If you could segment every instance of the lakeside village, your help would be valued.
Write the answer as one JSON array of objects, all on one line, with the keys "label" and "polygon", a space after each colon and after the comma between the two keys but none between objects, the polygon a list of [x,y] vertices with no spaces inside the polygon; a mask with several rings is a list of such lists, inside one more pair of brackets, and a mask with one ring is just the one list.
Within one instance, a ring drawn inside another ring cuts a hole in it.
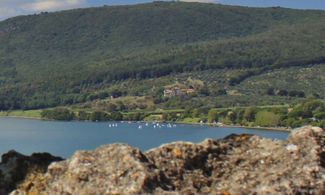
[{"label": "lakeside village", "polygon": [[174,85],[166,86],[164,90],[164,97],[170,97],[186,95],[191,95],[196,93],[196,91],[192,85],[188,86],[183,84],[176,84]]},{"label": "lakeside village", "polygon": [[[47,120],[52,120],[71,121],[71,120],[100,122],[107,121],[130,121],[135,122],[144,121],[141,127],[145,127],[147,123],[159,128],[164,126],[169,127],[176,123],[209,125],[223,127],[238,127],[261,128],[268,128],[284,130],[288,130],[306,125],[318,126],[324,128],[325,126],[325,102],[322,100],[305,98],[297,103],[290,105],[249,106],[245,107],[228,107],[224,108],[214,107],[205,107],[193,106],[189,101],[189,108],[162,109],[164,102],[159,102],[152,96],[121,96],[108,97],[103,99],[96,99],[81,104],[41,110],[0,112],[0,116],[29,117],[28,113],[32,113],[32,117]],[[183,83],[177,82],[173,84],[164,86],[163,90],[159,91],[161,97],[158,101],[165,99],[170,100],[166,103],[174,102],[177,106],[184,98],[189,99],[199,97],[205,84],[199,80],[191,80],[191,82]],[[111,127],[115,127],[115,123],[111,123]],[[225,93],[231,93],[225,89]]]},{"label": "lakeside village", "polygon": [[[324,101],[315,99],[306,99],[302,102],[291,105],[282,105],[258,106],[226,108],[215,108],[203,107],[191,109],[182,109],[166,110],[157,108],[153,98],[148,96],[138,97],[132,97],[129,96],[125,97],[110,98],[106,100],[95,101],[81,106],[69,107],[61,107],[53,109],[42,110],[40,115],[42,119],[57,120],[103,121],[144,121],[144,128],[146,123],[157,122],[152,124],[158,128],[164,123],[169,126],[174,123],[195,124],[202,124],[218,126],[254,127],[261,128],[289,129],[307,125],[319,126],[325,128],[325,105]],[[165,86],[162,92],[164,98],[174,98],[188,96],[195,97],[200,87],[179,83]]]}]

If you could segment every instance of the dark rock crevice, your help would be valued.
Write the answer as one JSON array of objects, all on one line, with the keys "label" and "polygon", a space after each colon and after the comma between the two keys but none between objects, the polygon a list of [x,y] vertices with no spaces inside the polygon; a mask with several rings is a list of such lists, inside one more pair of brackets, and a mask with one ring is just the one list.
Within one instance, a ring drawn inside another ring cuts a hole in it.
[{"label": "dark rock crevice", "polygon": [[2,155],[0,166],[0,194],[6,195],[7,194],[18,187],[18,185],[27,177],[29,173],[35,172],[44,173],[47,171],[47,167],[53,162],[58,161],[62,161],[63,159],[59,157],[55,157],[47,153],[35,153],[30,156],[26,156],[19,153],[13,150],[7,153]]}]

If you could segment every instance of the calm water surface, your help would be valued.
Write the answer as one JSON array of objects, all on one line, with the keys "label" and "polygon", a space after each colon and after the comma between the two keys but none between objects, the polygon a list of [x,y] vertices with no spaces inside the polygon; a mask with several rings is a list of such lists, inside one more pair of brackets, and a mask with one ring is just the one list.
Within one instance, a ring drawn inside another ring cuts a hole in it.
[{"label": "calm water surface", "polygon": [[[87,150],[94,149],[100,145],[114,143],[127,143],[143,150],[147,150],[165,143],[176,141],[183,141],[200,142],[207,138],[213,138],[215,139],[222,138],[232,133],[240,134],[243,133],[248,133],[276,139],[286,139],[288,135],[286,132],[257,130],[237,128],[222,128],[188,125],[178,125],[175,127],[167,127],[155,128],[151,123],[147,126],[143,123],[117,123],[117,127],[109,127],[111,123],[107,122],[103,123],[85,122],[67,122],[45,121],[24,119],[8,118],[0,118],[0,155],[13,149],[24,154],[30,154],[34,152],[49,152],[54,155],[65,157],[69,157],[77,150]],[[141,124],[142,129],[138,129]]]}]

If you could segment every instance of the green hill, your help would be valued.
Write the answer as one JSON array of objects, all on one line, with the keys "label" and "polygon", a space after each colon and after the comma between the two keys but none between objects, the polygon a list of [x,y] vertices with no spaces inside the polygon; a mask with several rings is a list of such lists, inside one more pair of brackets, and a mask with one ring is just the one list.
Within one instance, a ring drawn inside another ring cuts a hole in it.
[{"label": "green hill", "polygon": [[112,86],[119,82],[135,79],[139,81],[153,78],[157,79],[164,76],[208,70],[218,71],[231,70],[241,70],[239,74],[232,74],[224,85],[236,86],[249,77],[260,75],[280,68],[301,67],[309,65],[325,63],[325,11],[318,11],[298,10],[279,8],[253,8],[230,6],[215,4],[171,2],[156,2],[147,4],[81,9],[35,15],[16,17],[0,22],[0,110],[42,108],[88,101],[93,99],[94,95],[101,91],[108,90],[103,96],[110,96]]}]

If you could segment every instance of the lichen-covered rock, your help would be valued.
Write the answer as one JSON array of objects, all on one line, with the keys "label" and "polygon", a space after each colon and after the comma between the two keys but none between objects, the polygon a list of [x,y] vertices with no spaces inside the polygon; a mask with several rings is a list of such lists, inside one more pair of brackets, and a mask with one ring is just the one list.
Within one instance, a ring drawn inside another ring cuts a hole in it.
[{"label": "lichen-covered rock", "polygon": [[164,181],[164,177],[160,170],[150,163],[146,157],[139,150],[124,144],[112,144],[114,145],[103,146],[93,151],[80,151],[74,154],[71,159],[61,162],[57,162],[50,165],[47,173],[41,181],[33,179],[25,182],[20,188],[20,190],[11,194],[25,194],[29,193],[38,194],[113,194],[129,194],[150,193],[155,189],[160,187],[164,189],[168,189],[167,182]]},{"label": "lichen-covered rock", "polygon": [[143,153],[127,145],[117,144],[103,146],[93,151],[86,151],[78,152],[69,160],[51,164],[46,174],[39,174],[27,179],[13,194],[119,194],[246,194],[325,194],[325,134],[322,129],[313,127],[305,127],[292,131],[287,141],[272,140],[251,135],[232,135],[220,140],[206,140],[199,144],[184,142],[178,142],[167,144]]},{"label": "lichen-covered rock", "polygon": [[42,173],[46,172],[47,168],[49,164],[55,161],[59,161],[64,159],[59,157],[55,157],[47,153],[35,153],[30,156],[26,156],[19,153],[15,151],[10,151],[7,153],[2,155],[0,166],[0,194],[7,194],[11,191],[15,189],[19,183],[23,181],[28,175],[37,172]]}]

